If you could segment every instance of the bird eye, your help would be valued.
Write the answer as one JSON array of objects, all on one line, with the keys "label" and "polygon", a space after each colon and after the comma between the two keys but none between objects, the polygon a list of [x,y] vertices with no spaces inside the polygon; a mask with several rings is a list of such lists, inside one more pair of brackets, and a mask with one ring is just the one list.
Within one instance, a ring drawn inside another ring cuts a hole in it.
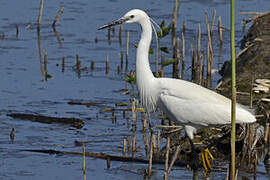
[{"label": "bird eye", "polygon": [[131,15],[130,18],[134,18],[134,15]]}]

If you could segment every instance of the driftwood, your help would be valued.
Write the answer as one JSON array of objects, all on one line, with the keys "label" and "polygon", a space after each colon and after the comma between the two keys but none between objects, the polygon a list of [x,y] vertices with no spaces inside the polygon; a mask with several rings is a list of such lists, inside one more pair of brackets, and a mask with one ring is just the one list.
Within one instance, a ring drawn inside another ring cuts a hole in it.
[{"label": "driftwood", "polygon": [[52,117],[40,115],[29,114],[19,113],[11,113],[6,115],[9,116],[13,118],[25,120],[28,120],[36,122],[45,123],[58,123],[63,124],[70,125],[76,128],[82,128],[84,126],[84,122],[82,120],[74,118],[64,118]]},{"label": "driftwood", "polygon": [[[147,164],[149,163],[149,160],[141,158],[132,157],[117,155],[110,155],[103,153],[97,153],[85,152],[85,156],[87,157],[91,157],[95,158],[104,159],[106,160],[109,159],[112,161],[132,162],[142,163]],[[83,153],[81,152],[60,151],[52,150],[39,150],[27,149],[25,150],[21,150],[24,151],[33,152],[51,154],[61,154],[70,155],[83,156]],[[154,164],[164,164],[164,161],[160,159],[153,159],[152,162]],[[183,167],[187,165],[179,161],[175,163],[176,166],[180,166]]]},{"label": "driftwood", "polygon": [[83,105],[88,107],[93,106],[101,106],[102,104],[103,103],[95,102],[77,102],[69,101],[68,104],[71,105]]}]

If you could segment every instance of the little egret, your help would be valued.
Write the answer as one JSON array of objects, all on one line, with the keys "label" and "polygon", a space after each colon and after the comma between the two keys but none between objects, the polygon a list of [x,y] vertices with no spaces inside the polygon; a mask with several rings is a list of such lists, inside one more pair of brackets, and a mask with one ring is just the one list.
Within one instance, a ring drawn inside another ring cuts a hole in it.
[{"label": "little egret", "polygon": [[[146,111],[150,112],[154,111],[158,108],[164,112],[167,116],[177,124],[181,125],[184,127],[186,134],[189,138],[191,143],[197,129],[211,126],[227,124],[231,124],[231,100],[213,91],[191,82],[179,79],[165,78],[155,78],[151,70],[148,57],[149,55],[149,50],[152,38],[152,28],[154,28],[150,18],[144,11],[137,9],[133,9],[125,14],[122,18],[100,27],[99,29],[104,29],[116,25],[126,23],[136,23],[140,25],[142,30],[140,40],[137,48],[136,59],[136,82],[140,97],[141,102]],[[237,103],[236,110],[236,123],[252,123],[256,121],[255,117],[248,109]]]}]

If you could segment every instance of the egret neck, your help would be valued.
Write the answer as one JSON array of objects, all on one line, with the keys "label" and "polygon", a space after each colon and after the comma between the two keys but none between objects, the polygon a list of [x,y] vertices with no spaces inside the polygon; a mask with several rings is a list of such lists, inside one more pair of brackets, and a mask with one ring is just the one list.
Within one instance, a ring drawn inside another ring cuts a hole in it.
[{"label": "egret neck", "polygon": [[159,97],[154,93],[157,93],[157,89],[155,89],[156,85],[156,79],[153,74],[151,70],[148,58],[149,58],[149,50],[151,42],[152,36],[152,26],[149,17],[147,16],[138,22],[141,26],[142,30],[141,34],[141,38],[138,45],[136,57],[136,79],[137,87],[139,91],[141,99],[142,105],[146,108],[147,112],[151,112],[155,110],[156,109],[156,105],[157,99],[154,97]]}]

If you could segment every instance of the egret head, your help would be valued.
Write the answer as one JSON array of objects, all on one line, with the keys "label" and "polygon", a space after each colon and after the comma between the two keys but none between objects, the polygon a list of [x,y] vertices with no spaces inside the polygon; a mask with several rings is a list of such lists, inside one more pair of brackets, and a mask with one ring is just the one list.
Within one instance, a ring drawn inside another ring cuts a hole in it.
[{"label": "egret head", "polygon": [[143,11],[138,9],[134,9],[132,10],[131,10],[124,15],[124,16],[119,19],[105,25],[99,28],[98,30],[108,28],[119,24],[130,23],[138,23],[143,20],[149,18],[147,14]]}]

